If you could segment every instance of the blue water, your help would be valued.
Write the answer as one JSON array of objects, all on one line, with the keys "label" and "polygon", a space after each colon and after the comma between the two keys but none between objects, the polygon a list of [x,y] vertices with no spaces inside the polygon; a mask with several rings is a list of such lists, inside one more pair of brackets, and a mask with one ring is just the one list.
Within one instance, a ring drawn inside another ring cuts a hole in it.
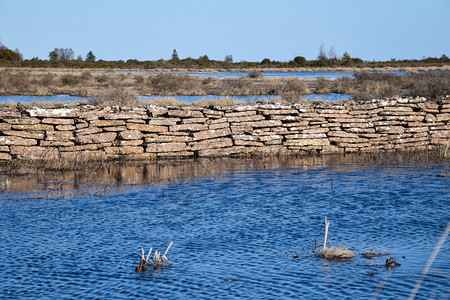
[{"label": "blue water", "polygon": [[[289,77],[302,78],[314,78],[321,77],[329,79],[334,79],[342,77],[352,77],[354,73],[343,72],[329,71],[290,71],[286,72],[278,71],[262,71],[263,76],[269,78],[278,77],[285,78]],[[209,72],[205,71],[183,71],[179,72],[171,71],[167,71],[162,73],[177,75],[184,75],[195,76],[203,78],[209,78],[207,77],[223,79],[228,78],[233,78],[248,77],[250,72],[234,71],[213,71]],[[116,73],[128,73],[145,74],[149,74],[156,75],[163,72],[156,71],[140,71],[120,70]],[[397,74],[406,74],[406,72],[399,71],[401,72],[394,72]]]},{"label": "blue water", "polygon": [[[107,192],[63,194],[58,198],[39,197],[34,193],[26,194],[0,193],[0,298],[98,298],[121,299],[147,298],[208,299],[265,299],[269,298],[338,299],[366,299],[378,294],[379,298],[403,299],[407,298],[450,218],[450,178],[436,176],[450,170],[445,162],[430,164],[394,164],[376,165],[352,164],[304,168],[226,170],[218,174],[196,178],[178,178],[166,184],[150,184],[112,189]],[[323,238],[325,216],[330,221],[329,242],[331,246],[343,245],[357,252],[372,250],[387,252],[402,265],[390,271],[383,266],[386,256],[371,260],[358,256],[349,262],[330,262],[314,256],[311,247],[316,241],[320,244]],[[444,298],[449,296],[450,262],[450,240],[443,245],[421,287],[416,299]],[[167,256],[173,263],[173,267],[141,274],[135,273],[140,248],[164,250],[172,240],[173,244]]]}]

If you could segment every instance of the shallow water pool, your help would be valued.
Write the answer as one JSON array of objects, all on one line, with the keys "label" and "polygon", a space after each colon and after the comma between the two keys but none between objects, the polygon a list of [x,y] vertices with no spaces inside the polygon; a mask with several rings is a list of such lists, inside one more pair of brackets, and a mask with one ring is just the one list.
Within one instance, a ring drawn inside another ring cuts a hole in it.
[{"label": "shallow water pool", "polygon": [[[449,178],[441,175],[448,171],[448,163],[437,162],[425,164],[349,164],[303,168],[228,169],[214,175],[178,179],[168,183],[112,188],[106,192],[63,194],[58,198],[37,197],[35,193],[4,193],[0,195],[0,298],[192,298],[258,299],[263,298],[320,298],[357,299],[378,296],[382,298],[407,298],[450,218],[449,207],[450,201]],[[348,262],[329,262],[314,256],[312,246],[323,242],[325,216],[330,223],[328,239],[331,246],[344,245],[357,253],[368,250],[386,252],[402,265],[389,271],[383,266],[386,256],[370,260],[359,256]],[[417,299],[448,297],[450,272],[450,241],[445,241],[419,291]],[[138,274],[134,272],[140,248],[164,250],[172,240],[174,244],[167,255],[174,265],[170,268]]]}]

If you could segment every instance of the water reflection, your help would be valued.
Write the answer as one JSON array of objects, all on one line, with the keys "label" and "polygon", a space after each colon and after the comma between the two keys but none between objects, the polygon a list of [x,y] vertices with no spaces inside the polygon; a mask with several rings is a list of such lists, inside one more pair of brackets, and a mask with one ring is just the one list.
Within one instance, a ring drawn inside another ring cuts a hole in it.
[{"label": "water reflection", "polygon": [[[335,155],[292,157],[279,157],[250,159],[230,158],[171,160],[154,163],[130,162],[111,162],[97,163],[95,167],[83,169],[64,171],[43,170],[33,165],[18,165],[11,168],[6,165],[0,168],[0,192],[7,192],[48,191],[49,190],[60,191],[89,188],[140,185],[173,182],[182,182],[200,179],[206,176],[214,176],[218,179],[226,173],[237,174],[244,174],[250,170],[271,170],[282,176],[284,171],[295,168],[297,176],[302,176],[303,173],[313,176],[311,172],[305,172],[314,169],[322,169],[333,173],[345,171],[352,174],[352,170],[356,173],[360,163],[374,165],[403,161],[405,158],[401,155],[397,156],[393,154],[388,157],[367,155]],[[415,160],[424,161],[419,153],[414,153],[405,160]],[[328,185],[333,184],[332,180]]]}]

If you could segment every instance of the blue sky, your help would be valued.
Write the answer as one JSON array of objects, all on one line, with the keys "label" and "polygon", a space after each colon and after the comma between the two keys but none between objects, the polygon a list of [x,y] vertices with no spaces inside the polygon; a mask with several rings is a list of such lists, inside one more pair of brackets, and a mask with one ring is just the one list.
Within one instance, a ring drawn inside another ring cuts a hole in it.
[{"label": "blue sky", "polygon": [[224,60],[225,55],[231,54],[235,61],[260,61],[265,58],[273,60],[287,61],[299,55],[312,59],[316,59],[321,43],[328,50],[332,45],[339,56],[346,50],[354,57],[359,57],[365,60],[381,60],[430,57],[450,56],[450,0],[373,0],[369,1],[331,0],[312,1],[290,0],[131,0],[124,1],[111,0],[0,0],[0,42],[12,49],[18,48],[25,58],[37,57],[47,60],[49,51],[55,48],[72,48],[76,54],[84,57],[90,50],[100,59],[110,60],[129,59],[148,60],[169,59],[175,48],[180,58],[191,57],[196,58],[206,54],[212,59]]}]

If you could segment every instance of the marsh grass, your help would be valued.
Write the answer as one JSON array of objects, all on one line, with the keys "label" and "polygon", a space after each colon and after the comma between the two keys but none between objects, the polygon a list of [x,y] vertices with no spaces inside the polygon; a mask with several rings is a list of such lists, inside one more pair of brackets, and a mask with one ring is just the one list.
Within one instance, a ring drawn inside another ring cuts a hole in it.
[{"label": "marsh grass", "polygon": [[145,106],[147,103],[139,99],[137,95],[133,90],[123,87],[118,87],[106,90],[100,97],[96,97],[92,100],[92,104],[99,107],[112,106],[114,105],[119,106]]},{"label": "marsh grass", "polygon": [[117,88],[123,88],[132,89],[135,94],[164,96],[185,95],[199,96],[208,95],[234,96],[259,95],[273,95],[288,96],[314,93],[323,94],[333,93],[354,94],[356,99],[390,98],[398,96],[423,97],[430,99],[441,99],[450,93],[450,71],[442,72],[410,73],[406,75],[401,75],[381,73],[372,73],[373,70],[393,71],[393,68],[376,69],[364,68],[362,72],[356,73],[354,77],[343,77],[333,80],[324,78],[310,79],[288,78],[268,78],[258,76],[254,78],[243,77],[239,78],[203,78],[182,74],[175,74],[161,73],[156,75],[148,74],[123,73],[71,70],[64,70],[56,72],[41,72],[37,70],[9,69],[0,69],[0,95],[28,95],[45,96],[62,94],[85,97],[95,97],[99,99],[111,98],[109,90]]}]

